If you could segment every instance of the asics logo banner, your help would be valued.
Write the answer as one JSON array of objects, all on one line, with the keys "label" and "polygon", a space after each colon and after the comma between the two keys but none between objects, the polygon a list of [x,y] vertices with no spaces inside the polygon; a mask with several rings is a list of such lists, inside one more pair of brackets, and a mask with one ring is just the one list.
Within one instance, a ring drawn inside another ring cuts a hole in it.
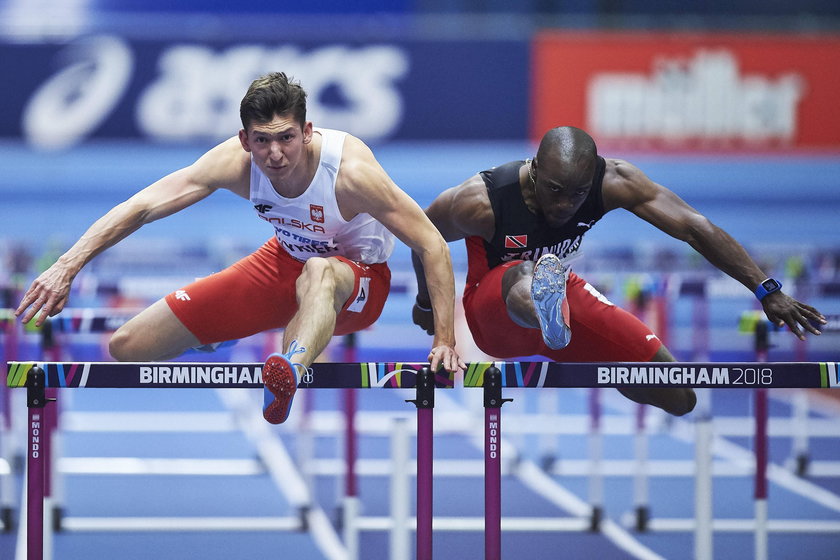
[{"label": "asics logo banner", "polygon": [[135,64],[133,52],[126,42],[115,37],[99,36],[76,41],[63,49],[51,66],[59,66],[57,72],[46,80],[33,94],[22,114],[22,125],[24,134],[30,142],[42,149],[62,149],[74,145],[92,133],[108,118],[119,103],[133,78]]}]

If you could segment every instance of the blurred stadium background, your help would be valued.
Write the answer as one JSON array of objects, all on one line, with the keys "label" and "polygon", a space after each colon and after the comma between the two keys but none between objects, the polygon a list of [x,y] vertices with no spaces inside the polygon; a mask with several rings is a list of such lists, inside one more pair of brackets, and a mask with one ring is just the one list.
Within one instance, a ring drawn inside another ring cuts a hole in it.
[{"label": "blurred stadium background", "polygon": [[[840,314],[840,110],[840,3],[826,0],[710,0],[702,2],[595,0],[390,0],[231,3],[206,0],[3,0],[0,4],[0,73],[4,82],[0,118],[0,281],[5,307],[15,307],[22,289],[101,214],[154,180],[195,160],[205,149],[238,132],[238,102],[253,77],[280,69],[298,78],[309,93],[309,118],[319,126],[346,130],[366,140],[395,181],[423,206],[442,190],[487,167],[534,154],[535,142],[550,126],[575,125],[590,131],[604,156],[630,160],[732,234],[791,292],[831,315]],[[614,212],[589,234],[577,270],[611,298],[653,320],[679,359],[747,360],[753,357],[752,337],[738,330],[743,313],[759,308],[750,293],[709,267],[694,251],[625,213]],[[178,215],[150,225],[96,259],[75,284],[72,307],[136,306],[150,302],[194,277],[213,272],[251,251],[271,235],[244,202],[222,192]],[[394,292],[379,323],[357,339],[360,360],[423,360],[429,339],[409,322],[414,289],[408,251],[399,246],[392,261]],[[770,359],[838,360],[837,334],[797,344],[793,337],[775,333]],[[100,359],[102,337],[67,337],[64,357]],[[20,358],[39,359],[42,340],[32,331],[22,340]],[[461,243],[451,245],[459,284],[466,265]],[[462,352],[469,358],[481,357],[461,332]],[[698,315],[696,283],[704,285],[703,313]],[[261,360],[261,347],[237,359]]]}]

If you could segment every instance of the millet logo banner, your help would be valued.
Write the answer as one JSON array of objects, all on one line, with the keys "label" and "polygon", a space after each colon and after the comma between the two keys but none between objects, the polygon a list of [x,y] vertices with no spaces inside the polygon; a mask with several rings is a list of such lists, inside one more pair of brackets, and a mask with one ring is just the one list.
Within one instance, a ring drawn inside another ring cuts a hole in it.
[{"label": "millet logo banner", "polygon": [[537,140],[551,127],[562,125],[580,126],[590,132],[602,146],[644,149],[775,150],[797,148],[840,148],[840,113],[834,110],[840,77],[826,68],[840,68],[840,39],[795,37],[780,35],[585,33],[548,32],[537,35],[533,52],[533,71],[531,136]]}]

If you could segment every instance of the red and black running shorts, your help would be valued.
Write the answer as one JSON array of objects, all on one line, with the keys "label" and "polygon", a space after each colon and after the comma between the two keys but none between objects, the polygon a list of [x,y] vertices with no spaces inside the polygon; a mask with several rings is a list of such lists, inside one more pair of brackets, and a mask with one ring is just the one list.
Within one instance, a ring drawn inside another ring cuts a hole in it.
[{"label": "red and black running shorts", "polygon": [[632,314],[614,305],[594,288],[574,273],[570,273],[567,283],[567,297],[570,311],[571,343],[561,350],[552,350],[544,343],[540,329],[521,327],[510,319],[502,295],[502,278],[506,270],[522,261],[511,261],[492,269],[477,283],[466,287],[463,300],[467,322],[478,347],[488,355],[503,359],[541,355],[557,362],[578,362],[649,361],[661,347],[661,342],[653,331]]},{"label": "red and black running shorts", "polygon": [[[175,315],[202,344],[239,339],[264,331],[286,327],[298,309],[295,285],[305,263],[295,259],[279,246],[276,238],[272,237],[261,248],[222,271],[196,281],[166,296],[165,300]],[[362,330],[373,324],[381,313],[390,289],[390,271],[386,263],[366,265],[341,257],[335,257],[348,264],[355,272],[353,295],[345,303],[337,318],[334,334],[341,335]]]}]

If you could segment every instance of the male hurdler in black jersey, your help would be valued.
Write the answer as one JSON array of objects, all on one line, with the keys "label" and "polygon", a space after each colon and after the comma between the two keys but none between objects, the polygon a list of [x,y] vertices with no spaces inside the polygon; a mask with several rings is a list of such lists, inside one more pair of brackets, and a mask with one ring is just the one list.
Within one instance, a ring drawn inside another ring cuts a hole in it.
[{"label": "male hurdler in black jersey", "polygon": [[[566,287],[567,320],[571,331],[570,343],[561,349],[552,349],[545,342],[531,292],[536,260],[548,253],[565,259],[575,254],[587,233],[605,213],[621,208],[629,211],[668,234],[689,244],[711,263],[755,293],[772,323],[786,324],[797,337],[804,338],[804,331],[820,334],[811,321],[825,323],[824,317],[814,308],[794,300],[779,289],[780,285],[763,272],[738,242],[666,188],[652,181],[641,170],[626,161],[599,157],[594,140],[584,130],[560,126],[544,134],[534,159],[511,162],[482,172],[440,194],[425,211],[447,241],[466,239],[469,264],[463,301],[468,325],[478,347],[489,355],[502,359],[538,355],[560,362],[676,361],[654,332],[633,315],[617,307],[573,272],[568,272]],[[696,400],[691,388],[638,388],[618,390],[633,400],[657,406],[672,414],[681,415],[692,411]],[[430,333],[434,330],[422,265],[414,258],[418,279],[418,296],[413,312],[414,322]]]}]

